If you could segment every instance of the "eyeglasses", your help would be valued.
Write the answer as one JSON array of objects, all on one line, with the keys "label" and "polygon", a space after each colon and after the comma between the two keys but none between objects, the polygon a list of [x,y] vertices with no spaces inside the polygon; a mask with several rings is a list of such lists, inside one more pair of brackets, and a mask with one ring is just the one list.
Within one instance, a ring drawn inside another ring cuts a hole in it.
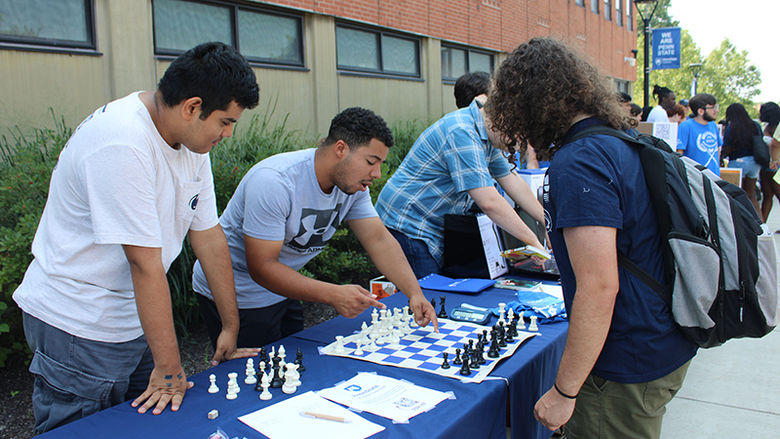
[{"label": "eyeglasses", "polygon": [[705,110],[714,109],[716,111],[720,110],[719,109],[719,105],[717,104],[713,105],[707,105],[705,106]]}]

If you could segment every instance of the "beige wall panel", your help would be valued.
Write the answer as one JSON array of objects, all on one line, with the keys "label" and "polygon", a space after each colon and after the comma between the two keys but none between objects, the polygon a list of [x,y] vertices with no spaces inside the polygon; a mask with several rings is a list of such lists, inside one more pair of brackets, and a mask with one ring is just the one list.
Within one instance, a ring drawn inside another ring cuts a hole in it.
[{"label": "beige wall panel", "polygon": [[339,111],[354,106],[358,106],[370,109],[380,115],[390,124],[395,122],[416,119],[428,121],[426,98],[427,99],[426,83],[421,81],[414,81],[339,75]]},{"label": "beige wall panel", "polygon": [[152,56],[153,52],[152,8],[150,2],[119,0],[112,0],[107,2],[98,2],[97,12],[102,14],[103,18],[98,23],[106,23],[106,26],[99,26],[100,47],[106,59],[106,82],[112,99],[116,99],[138,90],[149,90],[156,87],[155,64]]},{"label": "beige wall panel", "polygon": [[30,133],[33,128],[46,127],[53,127],[53,120],[49,111],[50,106],[57,116],[64,116],[66,125],[74,127],[90,113],[108,100],[103,86],[105,63],[102,57],[17,51],[11,50],[0,50],[0,118],[0,134],[6,135],[11,127],[18,126],[26,133]]},{"label": "beige wall panel", "polygon": [[442,93],[441,97],[442,101],[442,110],[444,114],[451,112],[457,109],[455,102],[454,93],[454,84],[444,84],[440,82],[442,89]]}]

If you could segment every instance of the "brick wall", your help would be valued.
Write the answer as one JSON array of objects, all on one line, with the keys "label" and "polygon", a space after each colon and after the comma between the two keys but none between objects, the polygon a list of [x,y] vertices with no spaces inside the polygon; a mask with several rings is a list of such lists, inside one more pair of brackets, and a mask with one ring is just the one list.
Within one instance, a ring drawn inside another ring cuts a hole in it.
[{"label": "brick wall", "polygon": [[631,50],[636,48],[636,34],[616,25],[613,0],[612,21],[605,20],[601,9],[599,15],[590,11],[589,0],[584,7],[575,4],[574,0],[334,0],[273,0],[264,2],[373,24],[394,29],[426,35],[445,40],[499,51],[510,52],[520,43],[536,36],[552,36],[564,40],[583,53],[607,75],[631,81],[636,80],[636,67],[632,67],[623,58],[633,56]]}]

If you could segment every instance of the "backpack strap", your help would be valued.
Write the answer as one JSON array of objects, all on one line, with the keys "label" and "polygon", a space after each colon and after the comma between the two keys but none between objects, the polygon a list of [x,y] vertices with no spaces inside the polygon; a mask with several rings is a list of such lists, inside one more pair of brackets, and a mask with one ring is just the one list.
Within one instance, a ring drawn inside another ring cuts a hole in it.
[{"label": "backpack strap", "polygon": [[[664,172],[657,172],[665,168],[665,161],[661,151],[672,152],[671,148],[664,141],[653,138],[648,139],[652,143],[652,147],[647,143],[634,137],[623,131],[605,125],[597,125],[588,127],[575,134],[568,142],[572,142],[591,135],[607,135],[621,139],[627,144],[639,149],[640,158],[651,201],[661,235],[666,236],[671,227],[669,212],[669,207],[667,203],[668,189],[666,184]],[[657,281],[648,273],[618,249],[618,264],[656,292],[671,310],[672,298],[671,290]],[[664,267],[667,273],[673,273],[674,268],[672,259],[664,255]]]}]

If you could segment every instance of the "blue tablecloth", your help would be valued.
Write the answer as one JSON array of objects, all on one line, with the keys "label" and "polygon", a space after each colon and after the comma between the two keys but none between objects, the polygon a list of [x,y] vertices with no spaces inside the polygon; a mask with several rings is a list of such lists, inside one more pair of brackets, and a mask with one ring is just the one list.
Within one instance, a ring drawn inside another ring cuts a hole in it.
[{"label": "blue tablecloth", "polygon": [[[511,411],[509,416],[513,439],[550,437],[551,433],[533,419],[533,406],[541,394],[551,387],[563,349],[568,325],[564,322],[539,326],[542,336],[532,338],[519,348],[514,355],[497,366],[490,376],[507,378],[468,384],[421,371],[383,366],[364,361],[318,354],[317,347],[330,343],[336,335],[346,335],[359,328],[362,322],[371,318],[368,311],[355,319],[336,318],[277,342],[273,346],[284,344],[288,360],[292,360],[298,347],[303,351],[306,370],[301,376],[302,383],[296,394],[328,387],[352,377],[358,372],[374,372],[386,376],[410,381],[418,385],[442,391],[452,391],[457,399],[443,401],[435,409],[412,418],[409,424],[395,424],[384,418],[367,413],[360,415],[387,428],[371,438],[501,438],[506,438],[507,405]],[[46,433],[41,438],[206,438],[219,427],[231,437],[265,437],[236,419],[241,416],[290,397],[273,388],[273,400],[261,401],[252,386],[243,384],[245,360],[233,360],[207,370],[190,378],[196,386],[189,390],[179,411],[174,413],[167,409],[160,415],[139,415],[127,402]],[[492,307],[499,302],[510,302],[515,291],[491,289],[477,296],[425,291],[428,298],[446,297],[447,310],[466,302],[477,306]],[[228,372],[238,372],[241,391],[236,400],[226,400],[225,395]],[[383,300],[389,307],[406,305],[405,295],[397,294]],[[220,393],[208,394],[208,376],[212,373],[217,374]],[[213,409],[219,410],[219,417],[212,421],[207,419],[207,413]]]}]

